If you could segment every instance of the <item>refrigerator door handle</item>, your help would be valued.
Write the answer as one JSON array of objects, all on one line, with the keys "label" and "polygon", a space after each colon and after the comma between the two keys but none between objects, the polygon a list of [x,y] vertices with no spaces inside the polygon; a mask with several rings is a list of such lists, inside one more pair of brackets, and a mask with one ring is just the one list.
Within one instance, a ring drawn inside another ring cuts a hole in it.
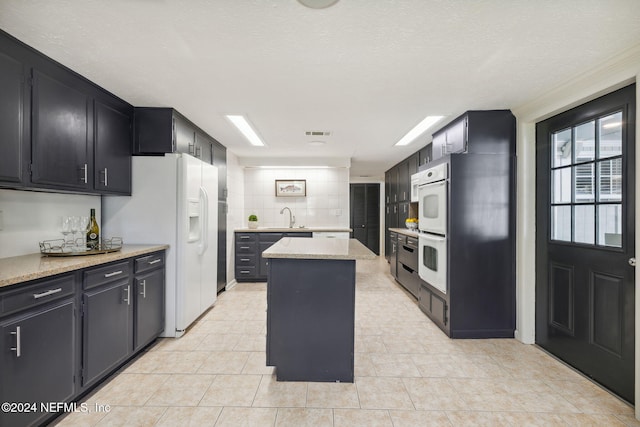
[{"label": "refrigerator door handle", "polygon": [[209,200],[208,195],[204,187],[200,187],[200,207],[201,229],[201,234],[200,243],[198,246],[198,254],[203,255],[208,248],[209,207]]}]

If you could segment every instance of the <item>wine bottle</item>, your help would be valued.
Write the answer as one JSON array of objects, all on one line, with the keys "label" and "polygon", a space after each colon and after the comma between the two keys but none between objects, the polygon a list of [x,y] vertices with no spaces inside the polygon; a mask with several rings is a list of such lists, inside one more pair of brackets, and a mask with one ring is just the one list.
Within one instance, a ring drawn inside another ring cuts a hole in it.
[{"label": "wine bottle", "polygon": [[87,228],[86,239],[87,249],[97,249],[99,246],[99,227],[95,217],[95,209],[90,209],[90,219],[89,224]]}]

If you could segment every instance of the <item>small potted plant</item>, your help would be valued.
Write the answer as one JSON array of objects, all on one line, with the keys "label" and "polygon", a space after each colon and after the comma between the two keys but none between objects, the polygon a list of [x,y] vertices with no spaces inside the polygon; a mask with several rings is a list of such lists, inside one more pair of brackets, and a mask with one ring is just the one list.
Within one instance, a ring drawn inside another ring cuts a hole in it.
[{"label": "small potted plant", "polygon": [[258,218],[255,214],[251,214],[248,218],[248,227],[251,229],[256,229],[258,226]]}]

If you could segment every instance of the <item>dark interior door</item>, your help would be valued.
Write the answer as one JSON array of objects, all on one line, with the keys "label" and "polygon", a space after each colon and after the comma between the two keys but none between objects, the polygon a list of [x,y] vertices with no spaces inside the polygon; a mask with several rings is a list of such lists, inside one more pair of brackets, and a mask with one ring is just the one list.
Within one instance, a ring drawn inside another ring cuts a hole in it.
[{"label": "dark interior door", "polygon": [[380,197],[379,184],[350,184],[350,227],[352,230],[352,238],[357,239],[377,255],[379,255],[380,234]]},{"label": "dark interior door", "polygon": [[634,269],[635,209],[635,85],[631,85],[537,124],[536,265],[536,342],[541,346],[630,402],[634,402],[634,359],[635,273]]}]

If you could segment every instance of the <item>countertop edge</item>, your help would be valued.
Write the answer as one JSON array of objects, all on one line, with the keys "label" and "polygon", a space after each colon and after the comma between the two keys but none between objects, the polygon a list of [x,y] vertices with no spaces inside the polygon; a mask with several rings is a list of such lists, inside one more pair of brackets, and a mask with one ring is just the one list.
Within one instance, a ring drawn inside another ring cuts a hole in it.
[{"label": "countertop edge", "polygon": [[108,263],[115,261],[127,259],[159,251],[168,249],[169,245],[124,245],[121,251],[104,254],[70,257],[44,257],[39,253],[30,254],[21,256],[0,259],[0,267],[3,262],[8,263],[21,263],[40,264],[43,259],[50,260],[53,265],[59,262],[60,266],[50,266],[45,269],[35,270],[33,267],[25,266],[26,273],[18,273],[4,279],[0,279],[0,290],[5,287],[61,274]]},{"label": "countertop edge", "polygon": [[263,258],[274,259],[295,259],[318,260],[375,260],[377,256],[359,241],[355,239],[349,239],[349,246],[347,254],[331,253],[317,253],[307,247],[303,249],[298,248],[293,250],[282,251],[279,246],[284,246],[283,241],[290,240],[294,240],[296,244],[303,244],[304,240],[311,241],[327,240],[330,242],[335,242],[338,240],[347,240],[345,239],[318,239],[284,238],[263,252]]},{"label": "countertop edge", "polygon": [[394,232],[412,237],[419,237],[420,234],[419,231],[416,231],[405,228],[388,228],[389,231]]},{"label": "countertop edge", "polygon": [[296,232],[352,232],[352,228],[337,227],[325,228],[317,227],[295,228],[285,228],[287,227],[279,228],[274,227],[272,228],[259,228],[255,229],[245,228],[235,228],[233,232],[262,232],[266,233],[271,232],[277,233],[282,232],[289,232],[287,233]]}]

